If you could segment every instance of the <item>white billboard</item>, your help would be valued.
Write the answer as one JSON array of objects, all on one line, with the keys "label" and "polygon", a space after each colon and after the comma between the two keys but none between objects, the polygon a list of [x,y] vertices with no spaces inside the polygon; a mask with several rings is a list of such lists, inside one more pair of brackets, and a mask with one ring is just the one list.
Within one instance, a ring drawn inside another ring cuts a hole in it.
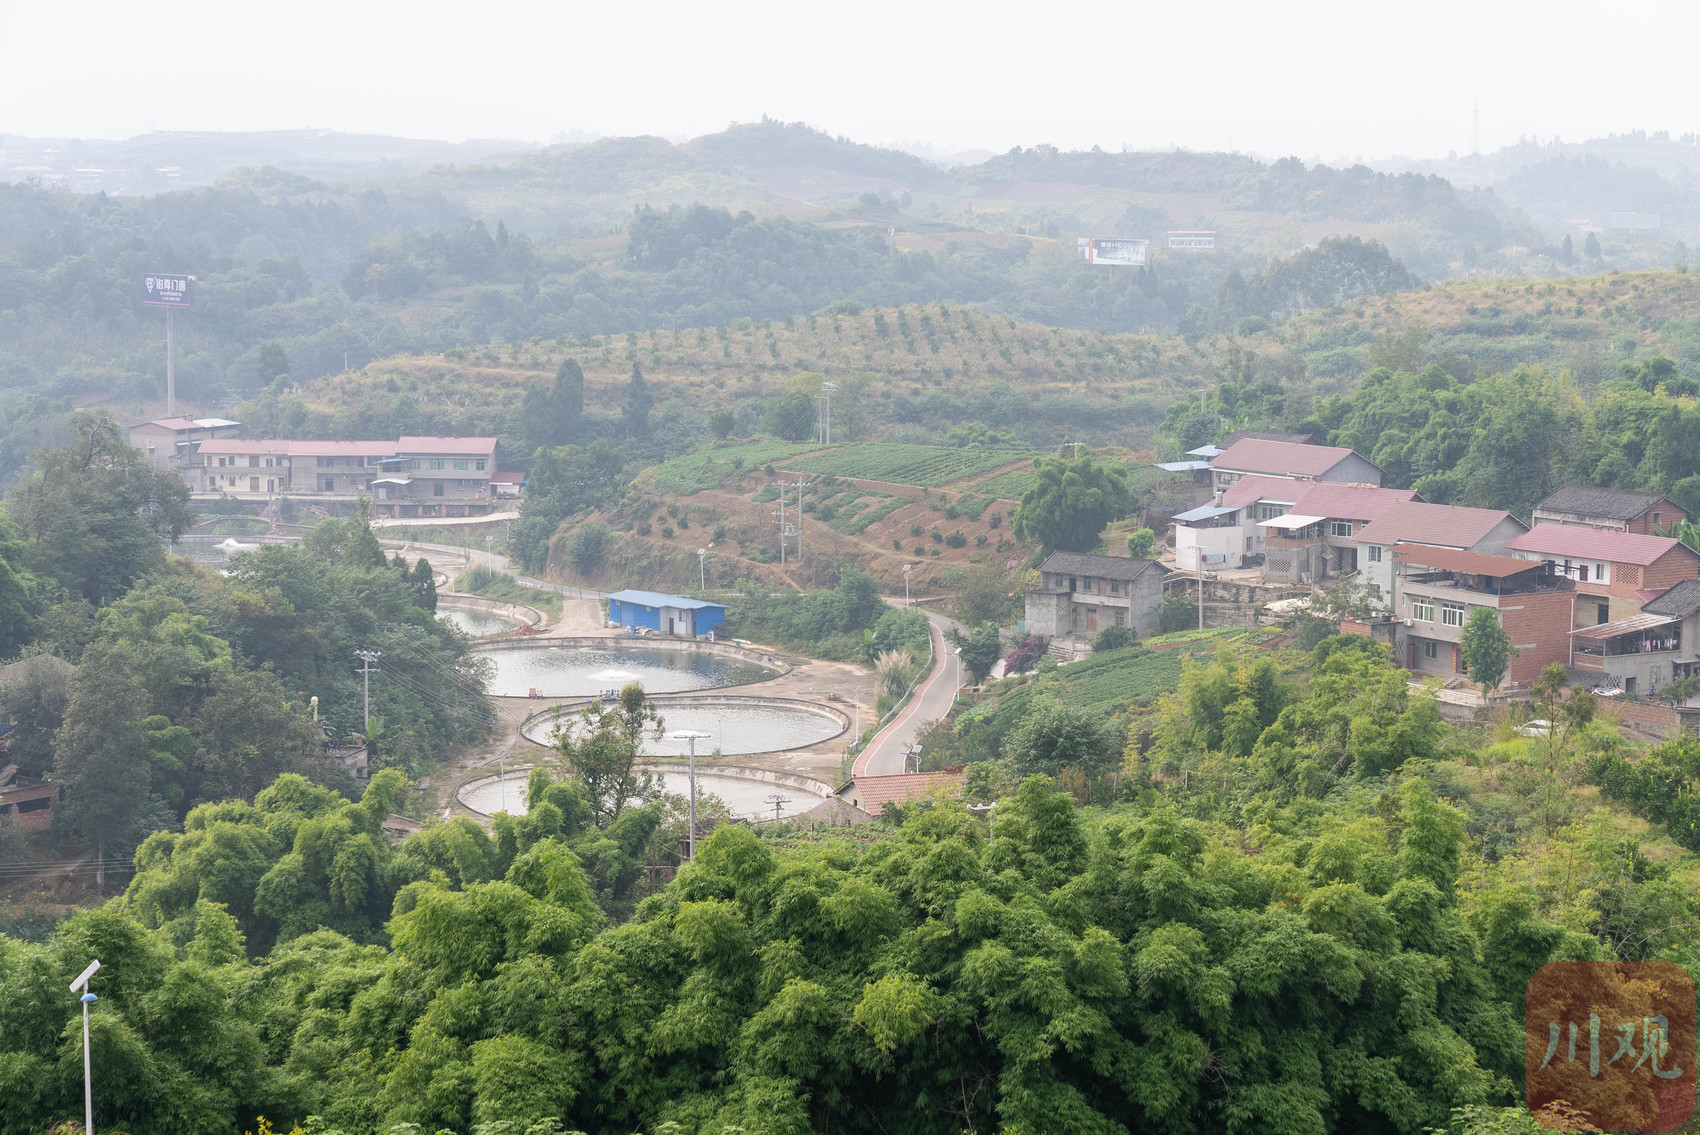
[{"label": "white billboard", "polygon": [[1077,259],[1087,264],[1113,266],[1144,266],[1147,262],[1148,240],[1123,238],[1096,238],[1082,237],[1077,239]]},{"label": "white billboard", "polygon": [[1168,231],[1167,236],[1167,245],[1168,249],[1213,250],[1216,246],[1216,232],[1211,230],[1190,230],[1188,231]]}]

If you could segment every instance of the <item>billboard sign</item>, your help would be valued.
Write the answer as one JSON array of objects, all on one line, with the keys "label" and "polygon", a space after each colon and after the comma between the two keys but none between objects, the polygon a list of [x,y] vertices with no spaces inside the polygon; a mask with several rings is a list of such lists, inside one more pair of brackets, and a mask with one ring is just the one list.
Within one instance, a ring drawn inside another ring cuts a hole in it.
[{"label": "billboard sign", "polygon": [[1204,250],[1215,250],[1217,233],[1212,230],[1192,230],[1190,231],[1168,231],[1167,236],[1167,247],[1171,249]]},{"label": "billboard sign", "polygon": [[172,307],[189,307],[195,281],[195,276],[166,274],[150,274],[144,277],[144,304]]},{"label": "billboard sign", "polygon": [[1149,241],[1142,239],[1110,238],[1083,238],[1077,238],[1077,259],[1088,264],[1110,266],[1142,266],[1146,264]]}]

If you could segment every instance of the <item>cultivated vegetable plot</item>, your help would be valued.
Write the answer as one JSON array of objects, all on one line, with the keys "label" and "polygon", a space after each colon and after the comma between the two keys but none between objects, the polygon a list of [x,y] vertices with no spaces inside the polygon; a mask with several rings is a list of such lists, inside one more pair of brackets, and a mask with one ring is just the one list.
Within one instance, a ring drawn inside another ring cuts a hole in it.
[{"label": "cultivated vegetable plot", "polygon": [[747,444],[723,447],[676,457],[657,467],[653,475],[653,484],[657,491],[680,496],[686,496],[717,487],[731,477],[764,465],[818,449],[815,445],[780,442],[753,442]]},{"label": "cultivated vegetable plot", "polygon": [[902,443],[869,443],[842,447],[797,461],[788,462],[786,468],[812,474],[831,475],[929,487],[935,487],[990,471],[1004,465],[1030,458],[1034,452],[1026,449],[934,446]]}]

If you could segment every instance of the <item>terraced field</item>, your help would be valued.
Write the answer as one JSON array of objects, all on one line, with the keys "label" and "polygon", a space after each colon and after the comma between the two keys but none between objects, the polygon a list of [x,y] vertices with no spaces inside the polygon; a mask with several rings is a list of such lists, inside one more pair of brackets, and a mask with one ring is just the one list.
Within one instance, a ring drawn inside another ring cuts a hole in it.
[{"label": "terraced field", "polygon": [[878,442],[840,447],[787,463],[786,468],[811,474],[828,475],[934,488],[979,475],[1013,463],[1029,460],[1035,454],[1031,449],[939,446]]}]

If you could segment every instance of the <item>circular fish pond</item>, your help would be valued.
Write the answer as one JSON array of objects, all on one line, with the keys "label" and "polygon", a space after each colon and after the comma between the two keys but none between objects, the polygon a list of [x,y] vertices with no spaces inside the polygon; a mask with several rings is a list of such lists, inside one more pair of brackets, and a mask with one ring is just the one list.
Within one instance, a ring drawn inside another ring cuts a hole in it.
[{"label": "circular fish pond", "polygon": [[[763,781],[699,771],[696,778],[699,805],[705,797],[717,797],[735,816],[758,819],[775,817],[775,796],[779,798],[779,817],[799,814],[819,804],[822,798],[802,789]],[[467,807],[487,815],[505,810],[514,815],[526,812],[526,774],[515,773],[504,777],[498,777],[462,790],[458,798]],[[686,770],[668,769],[659,771],[666,794],[684,797],[689,794],[689,776]]]},{"label": "circular fish pond", "polygon": [[494,668],[486,691],[495,696],[527,697],[534,688],[539,697],[592,697],[637,680],[649,694],[684,692],[747,684],[775,677],[779,671],[723,654],[683,649],[617,645],[598,647],[529,645],[524,647],[483,652]]},{"label": "circular fish pond", "polygon": [[[688,731],[707,735],[697,738],[697,755],[702,758],[718,750],[722,756],[742,755],[800,749],[842,734],[846,726],[839,715],[801,705],[748,704],[737,701],[692,700],[658,704],[665,732]],[[659,739],[646,735],[641,752],[651,756],[682,756],[688,754],[688,740],[665,735]],[[550,717],[543,717],[526,725],[525,736],[539,744],[550,745],[557,721]],[[570,725],[576,715],[571,709],[562,714],[561,723]]]},{"label": "circular fish pond", "polygon": [[449,606],[445,604],[438,608],[437,618],[469,636],[478,637],[506,632],[520,626],[522,622],[518,618],[479,608]]}]

